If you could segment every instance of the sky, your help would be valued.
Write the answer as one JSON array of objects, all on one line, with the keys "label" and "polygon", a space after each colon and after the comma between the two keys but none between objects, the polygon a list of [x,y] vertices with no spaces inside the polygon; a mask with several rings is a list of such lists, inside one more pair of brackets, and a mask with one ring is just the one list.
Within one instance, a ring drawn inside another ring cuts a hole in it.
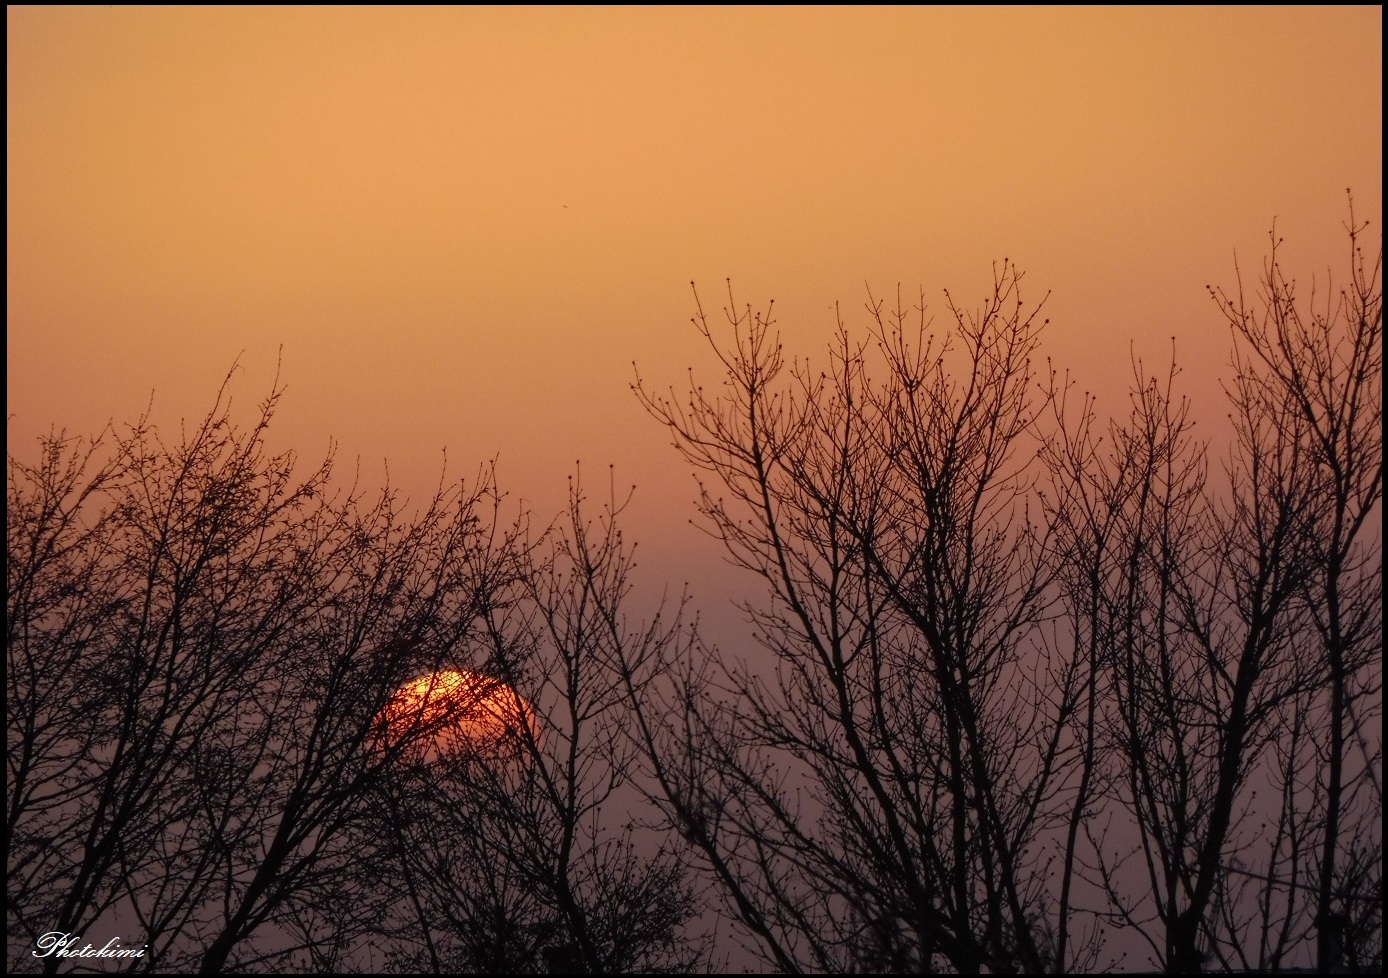
[{"label": "sky", "polygon": [[694,529],[694,478],[630,391],[635,368],[656,388],[714,377],[712,358],[690,325],[695,281],[706,308],[722,307],[730,278],[739,303],[774,304],[788,349],[820,356],[841,310],[847,326],[864,326],[867,294],[925,293],[939,319],[945,287],[966,307],[983,300],[995,262],[1007,256],[1024,270],[1028,297],[1048,297],[1045,351],[1109,410],[1121,410],[1133,355],[1164,364],[1174,346],[1186,391],[1215,437],[1229,331],[1204,289],[1258,272],[1275,219],[1286,268],[1303,281],[1345,268],[1346,187],[1378,240],[1382,211],[1382,8],[864,9],[499,9],[7,7],[7,409],[10,452],[25,455],[51,426],[86,433],[151,412],[165,426],[202,417],[234,362],[233,394],[246,416],[279,374],[287,389],[270,441],[312,463],[335,441],[343,470],[397,485],[417,499],[431,495],[443,469],[462,477],[495,458],[501,486],[542,513],[557,512],[578,459],[589,487],[637,485],[627,520],[648,589],[689,583],[716,624],[732,591],[714,543]]}]

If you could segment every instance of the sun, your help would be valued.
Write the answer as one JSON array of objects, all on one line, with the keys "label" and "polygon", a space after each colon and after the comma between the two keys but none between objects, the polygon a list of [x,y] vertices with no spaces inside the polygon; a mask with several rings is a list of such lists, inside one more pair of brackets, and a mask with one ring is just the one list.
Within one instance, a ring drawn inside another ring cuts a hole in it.
[{"label": "sun", "polygon": [[398,688],[377,717],[380,738],[388,748],[405,743],[404,756],[427,761],[464,752],[491,759],[517,757],[539,737],[533,707],[505,682],[466,670],[447,669],[417,677]]}]

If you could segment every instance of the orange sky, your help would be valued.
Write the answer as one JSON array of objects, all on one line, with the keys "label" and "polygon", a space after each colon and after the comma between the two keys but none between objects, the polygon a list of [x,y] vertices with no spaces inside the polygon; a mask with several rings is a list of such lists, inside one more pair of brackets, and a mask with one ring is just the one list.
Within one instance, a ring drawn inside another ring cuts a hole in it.
[{"label": "orange sky", "polygon": [[982,297],[994,258],[1017,260],[1035,296],[1051,290],[1048,352],[1116,406],[1129,372],[1128,348],[1161,360],[1174,336],[1191,395],[1218,418],[1216,377],[1227,358],[1227,330],[1202,287],[1231,281],[1234,250],[1256,270],[1274,217],[1287,240],[1286,267],[1306,273],[1344,266],[1345,187],[1377,229],[1382,213],[1382,8],[962,10],[756,9],[124,9],[7,8],[7,408],[12,452],[53,424],[85,431],[139,414],[154,390],[156,420],[201,416],[235,357],[245,366],[234,392],[248,406],[266,393],[280,346],[288,392],[273,439],[312,460],[333,436],[373,482],[387,457],[393,479],[418,497],[434,488],[444,447],[457,475],[497,454],[503,487],[552,510],[575,460],[641,486],[629,524],[655,577],[679,587],[681,566],[716,560],[711,543],[683,525],[694,514],[692,477],[629,392],[633,359],[652,382],[681,384],[687,365],[712,373],[689,325],[691,278],[716,308],[727,276],[747,302],[774,297],[789,347],[818,355],[833,326],[833,301],[858,322],[866,290],[924,289],[943,312],[942,287],[971,304]]}]

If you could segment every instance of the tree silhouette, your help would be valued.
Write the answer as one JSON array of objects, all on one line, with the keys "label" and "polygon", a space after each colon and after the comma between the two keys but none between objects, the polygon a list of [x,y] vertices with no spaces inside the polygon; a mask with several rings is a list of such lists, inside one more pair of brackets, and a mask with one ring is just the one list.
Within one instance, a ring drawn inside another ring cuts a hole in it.
[{"label": "tree silhouette", "polygon": [[629,613],[636,564],[619,527],[628,498],[613,487],[596,507],[575,475],[566,512],[547,526],[505,499],[489,466],[414,507],[388,486],[376,494],[334,481],[332,454],[306,475],[265,443],[282,392],[277,383],[247,427],[234,422],[226,383],[205,419],[167,443],[147,418],[89,441],[52,433],[31,462],[9,454],[7,498],[7,962],[11,971],[77,970],[63,942],[120,934],[125,971],[694,972],[717,964],[704,913],[720,913],[766,966],[782,972],[1065,972],[1115,966],[1140,942],[1165,971],[1382,968],[1382,257],[1369,258],[1351,206],[1349,274],[1340,288],[1303,296],[1271,250],[1256,290],[1210,291],[1232,334],[1227,447],[1198,430],[1175,363],[1153,372],[1136,355],[1127,409],[1112,420],[1042,355],[1042,307],[1022,300],[1022,274],[1005,259],[977,308],[947,300],[940,325],[920,302],[869,300],[869,330],[859,339],[841,321],[823,362],[787,357],[770,314],[729,301],[727,330],[694,316],[722,372],[719,385],[661,392],[638,377],[633,389],[699,476],[703,526],[760,590],[743,604],[753,649],[706,648],[683,599],[640,620]]},{"label": "tree silhouette", "polygon": [[1351,199],[1347,229],[1350,250],[1347,280],[1338,290],[1329,282],[1319,303],[1314,282],[1304,303],[1294,280],[1287,278],[1276,258],[1281,241],[1274,231],[1257,298],[1246,297],[1241,279],[1233,296],[1215,288],[1210,292],[1233,329],[1236,341],[1237,403],[1251,402],[1246,412],[1265,424],[1281,425],[1295,443],[1288,450],[1307,472],[1307,565],[1300,595],[1329,701],[1316,702],[1316,758],[1325,775],[1315,790],[1324,800],[1316,890],[1317,965],[1323,972],[1339,966],[1350,916],[1361,916],[1353,898],[1363,892],[1340,877],[1341,860],[1362,861],[1357,833],[1345,847],[1342,828],[1364,818],[1381,819],[1382,791],[1373,769],[1382,759],[1363,754],[1363,768],[1347,776],[1352,734],[1361,739],[1361,716],[1382,709],[1382,579],[1381,532],[1383,403],[1382,250],[1370,261],[1363,252],[1364,225],[1355,220]]},{"label": "tree silhouette", "polygon": [[533,703],[535,721],[516,724],[505,759],[462,749],[433,762],[398,769],[393,786],[403,797],[390,813],[401,825],[401,878],[413,870],[424,946],[419,970],[532,972],[561,968],[587,973],[692,971],[707,958],[703,944],[681,932],[700,907],[685,872],[684,858],[636,823],[642,797],[632,786],[637,758],[625,730],[626,697],[620,663],[679,648],[685,641],[681,617],[632,626],[621,608],[631,585],[631,555],[616,525],[622,505],[613,495],[598,517],[589,520],[580,484],[571,480],[570,507],[563,521],[523,548],[524,569],[509,582],[490,581],[477,632],[490,673]]},{"label": "tree silhouette", "polygon": [[825,368],[785,358],[770,315],[729,303],[729,331],[715,333],[700,305],[694,322],[723,369],[719,387],[663,394],[638,379],[634,391],[700,477],[700,507],[711,535],[766,588],[764,602],[744,606],[766,660],[714,652],[675,681],[631,696],[656,781],[651,792],[695,850],[765,960],[779,970],[1074,970],[1096,962],[1105,926],[1136,931],[1167,971],[1286,966],[1316,932],[1321,967],[1381,962],[1381,914],[1370,895],[1381,880],[1381,751],[1363,733],[1381,708],[1382,319],[1380,261],[1365,261],[1352,212],[1350,284],[1322,307],[1303,308],[1272,254],[1258,303],[1214,292],[1234,331],[1233,378],[1226,389],[1234,441],[1216,475],[1171,371],[1154,377],[1136,360],[1130,415],[1104,426],[1068,379],[1040,369],[1038,313],[1019,298],[1020,273],[1004,261],[990,297],[972,314],[947,297],[948,323],[935,330],[924,308],[871,302],[868,338],[855,341],[841,322]]},{"label": "tree silhouette", "polygon": [[1337,876],[1348,725],[1357,713],[1381,710],[1381,555],[1368,540],[1368,521],[1381,502],[1381,289],[1377,264],[1365,263],[1351,209],[1351,285],[1321,311],[1303,311],[1276,261],[1275,237],[1258,302],[1211,290],[1234,331],[1233,378],[1225,389],[1235,438],[1218,479],[1209,472],[1206,446],[1193,440],[1188,403],[1173,393],[1175,369],[1161,382],[1138,373],[1129,420],[1111,427],[1105,449],[1094,440],[1087,416],[1064,453],[1066,478],[1097,502],[1076,538],[1075,551],[1090,556],[1091,581],[1071,581],[1071,603],[1091,608],[1112,694],[1105,712],[1111,755],[1118,769],[1113,797],[1137,827],[1147,896],[1117,873],[1122,860],[1099,846],[1095,857],[1116,918],[1147,935],[1157,957],[1174,974],[1199,970],[1212,958],[1223,967],[1281,968],[1312,927],[1318,934],[1316,960],[1323,971],[1339,967],[1343,954],[1381,958],[1381,924],[1358,925],[1348,946],[1343,933],[1351,913],[1362,923],[1374,903],[1362,889],[1381,868],[1381,792],[1373,772],[1382,755],[1364,750],[1355,768],[1351,842],[1343,850],[1354,873]]},{"label": "tree silhouette", "polygon": [[[413,513],[389,487],[376,497],[331,485],[331,458],[299,482],[292,454],[269,455],[263,440],[281,392],[276,388],[249,429],[236,428],[224,390],[211,413],[176,444],[166,445],[146,421],[90,444],[58,435],[45,440],[36,466],[10,457],[7,526],[7,919],[10,969],[57,971],[72,964],[40,937],[109,928],[146,953],[123,963],[131,970],[194,971],[372,968],[373,948],[384,939],[407,964],[411,947],[466,916],[464,904],[413,898],[425,924],[400,912],[408,897],[389,867],[423,858],[405,874],[415,884],[440,866],[473,863],[470,879],[521,895],[522,903],[498,901],[499,927],[532,927],[537,952],[565,932],[581,943],[588,967],[680,966],[688,955],[680,927],[693,911],[678,859],[638,854],[632,832],[607,833],[603,806],[625,778],[623,754],[610,750],[619,697],[602,689],[606,651],[564,630],[592,630],[585,607],[566,604],[600,588],[616,551],[572,551],[592,561],[559,573],[560,543],[549,563],[536,560],[525,513],[508,524],[489,469],[470,486],[442,486],[431,501]],[[478,755],[419,771],[416,761],[452,717],[446,714],[382,739],[380,712],[401,682],[443,667],[470,667],[520,686],[532,676],[561,690],[542,741],[529,734],[524,770]],[[420,833],[408,814],[435,817],[445,834]],[[607,590],[598,607],[618,616],[620,593]],[[480,971],[497,962],[482,954],[460,962]],[[528,917],[517,908],[538,900],[545,915]]]},{"label": "tree silhouette", "polygon": [[[674,433],[678,449],[711,480],[701,484],[701,511],[733,560],[765,581],[770,607],[747,605],[760,644],[775,657],[768,669],[722,657],[686,684],[682,700],[653,708],[684,725],[647,739],[662,769],[669,810],[706,859],[769,958],[780,968],[933,970],[942,960],[957,970],[1043,970],[1054,961],[1053,936],[1071,908],[1053,900],[1044,871],[1044,833],[1076,818],[1085,796],[1065,790],[1093,761],[1072,723],[1086,691],[1089,657],[1047,641],[1059,563],[1038,485],[1036,424],[1053,394],[1050,375],[1038,374],[1039,312],[1024,305],[1016,268],[1006,261],[996,271],[993,291],[976,313],[949,303],[950,327],[935,334],[925,308],[873,302],[870,341],[855,345],[842,326],[825,371],[800,361],[787,368],[769,313],[730,312],[731,337],[717,340],[701,309],[695,323],[726,371],[717,395],[693,384],[687,403],[636,385],[644,407]],[[1088,959],[1086,939],[1061,966]]]}]

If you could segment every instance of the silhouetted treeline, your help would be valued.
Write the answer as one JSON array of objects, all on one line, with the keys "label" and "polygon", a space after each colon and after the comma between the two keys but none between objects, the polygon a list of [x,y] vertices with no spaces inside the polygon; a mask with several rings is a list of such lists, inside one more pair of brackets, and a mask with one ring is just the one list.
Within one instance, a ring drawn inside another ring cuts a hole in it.
[{"label": "silhouetted treeline", "polygon": [[[198,429],[171,446],[144,422],[91,444],[59,435],[46,440],[36,464],[10,458],[7,524],[7,914],[10,970],[65,970],[93,962],[59,955],[121,934],[120,946],[144,953],[119,964],[157,972],[314,970],[537,971],[556,947],[589,971],[679,970],[701,960],[677,930],[697,906],[682,858],[656,845],[638,849],[624,800],[634,755],[622,729],[623,695],[608,649],[627,635],[585,596],[599,586],[614,603],[624,585],[626,555],[582,520],[576,487],[571,525],[532,535],[525,513],[509,523],[490,473],[440,492],[421,512],[408,512],[395,493],[334,488],[328,463],[297,479],[292,455],[267,455],[263,439],[278,392],[248,432],[235,427],[223,399]],[[428,725],[384,743],[379,716],[394,688],[414,676],[459,663],[524,689],[541,716],[507,760],[411,749],[437,732]],[[678,642],[676,623],[633,638],[628,657],[644,642]]]},{"label": "silhouetted treeline", "polygon": [[[1127,415],[1107,420],[1044,357],[1041,306],[1023,301],[1021,272],[1005,261],[978,309],[947,301],[940,326],[921,302],[875,301],[865,335],[842,327],[823,364],[785,358],[770,315],[729,303],[726,329],[695,317],[722,370],[721,382],[665,394],[638,380],[636,394],[701,477],[704,525],[759,589],[744,607],[757,652],[707,649],[682,602],[639,623],[626,611],[633,567],[615,490],[596,510],[575,477],[567,513],[545,527],[506,502],[489,469],[412,509],[389,487],[377,495],[333,482],[331,458],[306,476],[264,446],[278,387],[248,429],[234,423],[225,390],[203,424],[171,443],[144,421],[89,441],[54,434],[33,461],[9,455],[7,507],[7,925],[11,971],[72,971],[93,961],[58,954],[115,938],[132,955],[94,965],[138,971],[693,972],[717,966],[735,941],[767,967],[786,972],[1078,971],[1155,962],[1169,972],[1382,966],[1382,260],[1366,257],[1351,213],[1347,277],[1333,290],[1301,295],[1270,254],[1261,281],[1211,293],[1232,334],[1228,446],[1197,440],[1177,368],[1136,364]],[[381,713],[402,682],[443,668],[469,669],[511,686],[536,708],[536,723],[517,723],[506,751],[424,749],[453,714],[383,737]]]}]

